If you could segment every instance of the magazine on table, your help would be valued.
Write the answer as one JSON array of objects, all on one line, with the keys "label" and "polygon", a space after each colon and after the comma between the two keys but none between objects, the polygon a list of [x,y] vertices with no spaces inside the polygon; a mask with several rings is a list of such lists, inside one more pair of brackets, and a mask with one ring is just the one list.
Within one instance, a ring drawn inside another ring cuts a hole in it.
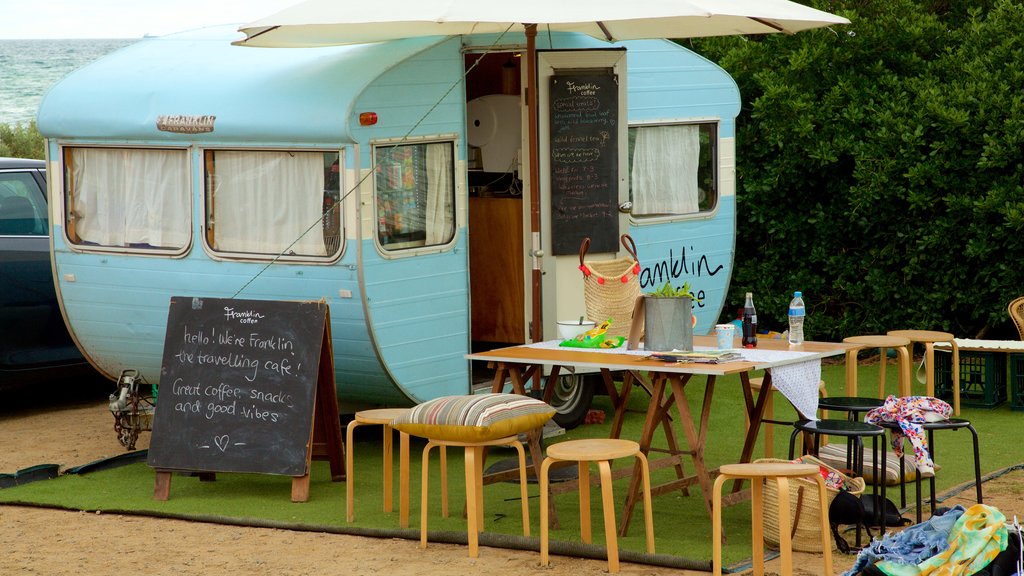
[{"label": "magazine on table", "polygon": [[649,358],[670,362],[711,363],[722,363],[735,361],[743,359],[742,355],[737,351],[729,349],[710,349],[712,350],[689,351],[682,351],[676,350],[652,353]]}]

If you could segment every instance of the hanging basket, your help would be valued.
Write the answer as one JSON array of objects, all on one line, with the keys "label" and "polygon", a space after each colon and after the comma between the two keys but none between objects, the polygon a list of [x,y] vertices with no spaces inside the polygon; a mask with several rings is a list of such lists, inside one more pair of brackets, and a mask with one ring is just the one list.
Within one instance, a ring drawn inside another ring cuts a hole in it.
[{"label": "hanging basket", "polygon": [[584,296],[587,314],[587,318],[598,323],[611,319],[612,323],[606,334],[612,336],[627,336],[630,329],[635,301],[640,292],[639,279],[640,266],[636,256],[635,244],[629,235],[624,234],[619,239],[630,256],[611,260],[585,260],[590,243],[590,237],[584,238],[580,248],[580,269],[584,276]]}]

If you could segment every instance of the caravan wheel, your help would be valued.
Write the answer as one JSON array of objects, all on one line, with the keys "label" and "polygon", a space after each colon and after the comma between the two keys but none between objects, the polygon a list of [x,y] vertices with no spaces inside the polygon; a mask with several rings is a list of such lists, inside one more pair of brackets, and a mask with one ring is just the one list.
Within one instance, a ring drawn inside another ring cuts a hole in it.
[{"label": "caravan wheel", "polygon": [[550,404],[557,410],[553,418],[554,422],[566,429],[572,429],[583,423],[590,408],[596,385],[601,377],[599,374],[572,374],[559,376]]}]

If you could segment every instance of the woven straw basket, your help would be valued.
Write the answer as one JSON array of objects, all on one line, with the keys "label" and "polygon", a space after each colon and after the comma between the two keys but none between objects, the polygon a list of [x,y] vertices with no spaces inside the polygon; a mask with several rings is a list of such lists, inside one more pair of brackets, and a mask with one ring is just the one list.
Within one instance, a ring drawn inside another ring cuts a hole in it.
[{"label": "woven straw basket", "polygon": [[610,336],[628,336],[631,326],[634,304],[640,293],[635,245],[629,235],[623,235],[620,240],[631,256],[609,260],[584,260],[591,239],[586,238],[581,245],[580,258],[580,268],[584,273],[584,296],[587,314],[587,318],[599,324],[609,318],[613,321],[606,334]]},{"label": "woven straw basket", "polygon": [[[791,535],[792,549],[805,552],[821,552],[821,532],[830,528],[820,526],[820,517],[821,505],[816,482],[801,478],[789,478]],[[779,528],[777,484],[771,480],[767,480],[763,490],[763,506],[764,536],[765,542],[776,546],[779,542]],[[810,455],[800,457],[802,463],[818,465],[840,474],[850,493],[858,497],[865,489],[864,479],[844,475],[833,467]],[[836,489],[826,487],[827,501],[824,505],[827,510],[838,493]],[[778,459],[760,459],[755,462],[768,463],[785,463],[791,461]]]}]

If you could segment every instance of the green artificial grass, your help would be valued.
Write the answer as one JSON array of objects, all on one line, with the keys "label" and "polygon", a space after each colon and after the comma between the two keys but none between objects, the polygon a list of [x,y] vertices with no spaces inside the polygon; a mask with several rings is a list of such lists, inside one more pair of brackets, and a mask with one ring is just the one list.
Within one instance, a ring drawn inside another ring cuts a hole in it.
[{"label": "green artificial grass", "polygon": [[[154,471],[143,463],[82,475],[68,475],[0,490],[0,502],[47,505],[73,509],[162,515],[256,524],[395,536],[417,537],[420,523],[420,481],[422,441],[413,440],[410,479],[410,530],[399,531],[397,449],[395,466],[394,511],[382,512],[382,441],[379,427],[360,427],[355,434],[355,522],[345,522],[345,482],[331,482],[327,462],[313,462],[309,502],[290,502],[291,478],[267,475],[221,473],[214,482],[202,482],[196,477],[174,474],[168,501],[153,501]],[[657,554],[700,561],[711,559],[711,522],[696,484],[687,496],[678,491],[654,497],[653,504]],[[742,393],[738,377],[718,377],[711,413],[705,457],[709,469],[738,460],[742,444],[744,426]],[[983,475],[1024,461],[1016,433],[1024,413],[1012,412],[1005,404],[995,409],[964,408],[961,416],[971,420],[979,433]],[[432,452],[428,526],[429,530],[464,534],[466,526],[461,514],[465,497],[461,450],[448,449],[450,518],[441,518],[439,461],[436,450]],[[963,431],[937,431],[938,492],[973,480],[970,433]],[[484,487],[485,532],[522,536],[518,485],[503,483]],[[728,539],[723,553],[726,565],[738,563],[750,557],[750,504],[746,502],[724,509],[723,522]],[[551,542],[579,543],[580,535],[577,492],[568,492],[554,496],[561,527],[551,532]],[[547,444],[571,439],[608,437],[611,420],[611,406],[607,396],[597,396],[593,407],[607,412],[605,423],[584,425],[548,440]],[[641,389],[635,389],[621,437],[639,439],[648,397]],[[643,554],[645,547],[641,502],[634,511],[628,536],[619,538],[620,550]],[[821,368],[831,396],[844,394],[844,365],[835,363]],[[599,489],[592,488],[593,544],[603,547],[604,535]],[[532,545],[537,550],[539,504],[537,484],[529,485]],[[686,389],[692,413],[699,414],[704,387],[703,377],[694,377]],[[859,367],[862,394],[876,393],[878,364]],[[787,457],[789,428],[775,427],[775,458]],[[629,479],[615,481],[616,517],[620,519]],[[651,472],[653,485],[674,478],[674,469],[669,467]],[[516,455],[510,449],[491,449],[486,465]],[[787,402],[775,401],[776,419],[792,418],[794,412]],[[894,368],[887,369],[888,391],[896,391]],[[656,432],[653,446],[666,447],[664,433]],[[614,461],[613,468],[633,465],[630,459]],[[753,458],[764,455],[760,438]],[[688,457],[683,460],[688,474],[694,469]],[[923,386],[915,383],[914,392],[921,394]],[[681,446],[686,440],[676,425]]]}]

